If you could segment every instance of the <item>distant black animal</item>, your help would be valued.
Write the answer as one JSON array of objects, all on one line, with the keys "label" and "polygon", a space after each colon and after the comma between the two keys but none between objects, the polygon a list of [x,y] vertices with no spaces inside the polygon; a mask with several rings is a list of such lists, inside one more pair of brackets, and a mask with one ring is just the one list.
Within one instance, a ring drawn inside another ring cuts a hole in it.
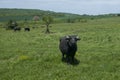
[{"label": "distant black animal", "polygon": [[20,31],[22,29],[20,27],[16,27],[15,26],[14,31]]},{"label": "distant black animal", "polygon": [[[67,36],[60,38],[60,41],[59,48],[62,53],[62,60],[65,60],[66,59],[67,63],[71,63],[72,62],[73,64],[74,60],[74,57],[77,50],[77,41],[81,39],[77,36],[75,35],[71,35],[73,36]],[[66,54],[66,57],[65,56]]]},{"label": "distant black animal", "polygon": [[26,31],[30,31],[30,28],[27,27],[23,29]]}]

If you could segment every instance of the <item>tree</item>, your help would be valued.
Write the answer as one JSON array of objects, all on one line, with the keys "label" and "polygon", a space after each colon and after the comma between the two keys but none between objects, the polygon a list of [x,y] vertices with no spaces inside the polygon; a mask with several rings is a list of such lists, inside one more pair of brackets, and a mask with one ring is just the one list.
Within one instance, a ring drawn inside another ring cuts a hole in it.
[{"label": "tree", "polygon": [[75,18],[68,18],[67,21],[67,23],[75,23]]},{"label": "tree", "polygon": [[33,18],[35,26],[33,27],[37,27],[37,23],[40,19],[40,17],[38,16],[34,16]]},{"label": "tree", "polygon": [[46,33],[50,33],[49,26],[50,28],[50,25],[53,21],[53,17],[52,17],[48,15],[49,16],[43,16],[42,20],[45,22],[46,28]]},{"label": "tree", "polygon": [[117,14],[117,16],[120,16],[120,14]]},{"label": "tree", "polygon": [[33,19],[35,21],[39,21],[40,17],[39,19],[39,16],[34,16]]},{"label": "tree", "polygon": [[23,23],[24,27],[25,27],[28,23],[27,19],[25,18]]}]

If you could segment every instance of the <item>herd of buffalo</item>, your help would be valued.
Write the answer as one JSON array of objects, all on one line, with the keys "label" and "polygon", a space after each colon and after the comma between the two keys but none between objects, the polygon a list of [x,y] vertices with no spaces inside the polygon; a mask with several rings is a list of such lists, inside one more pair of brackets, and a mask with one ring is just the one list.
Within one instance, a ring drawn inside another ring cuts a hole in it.
[{"label": "herd of buffalo", "polygon": [[[62,54],[62,61],[66,61],[68,63],[75,63],[75,58],[74,57],[76,53],[77,49],[77,41],[81,40],[80,39],[77,35],[68,35],[70,36],[65,36],[60,38],[59,43],[59,48]],[[15,31],[19,31],[22,29],[19,27],[14,27],[13,30]],[[25,27],[24,30],[25,31],[30,31],[30,28],[29,27]]]},{"label": "herd of buffalo", "polygon": [[[12,30],[16,31],[20,31],[21,29],[21,27],[14,27],[14,29]],[[30,31],[30,28],[29,27],[25,27],[24,30],[26,31]]]}]

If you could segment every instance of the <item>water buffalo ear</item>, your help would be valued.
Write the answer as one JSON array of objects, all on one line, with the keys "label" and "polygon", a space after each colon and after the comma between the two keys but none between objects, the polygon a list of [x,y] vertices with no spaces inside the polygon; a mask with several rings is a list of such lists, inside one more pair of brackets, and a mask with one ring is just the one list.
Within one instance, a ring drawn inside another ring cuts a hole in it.
[{"label": "water buffalo ear", "polygon": [[77,36],[76,35],[76,40],[80,40],[81,39]]},{"label": "water buffalo ear", "polygon": [[68,36],[66,36],[66,40],[69,40],[71,38]]}]

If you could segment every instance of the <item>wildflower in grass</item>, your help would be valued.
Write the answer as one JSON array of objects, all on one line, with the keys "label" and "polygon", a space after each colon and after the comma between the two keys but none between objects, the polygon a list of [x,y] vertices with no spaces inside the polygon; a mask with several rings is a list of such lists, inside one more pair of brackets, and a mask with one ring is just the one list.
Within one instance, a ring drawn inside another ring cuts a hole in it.
[{"label": "wildflower in grass", "polygon": [[25,55],[21,55],[19,58],[19,60],[26,60],[30,59],[30,57]]}]

